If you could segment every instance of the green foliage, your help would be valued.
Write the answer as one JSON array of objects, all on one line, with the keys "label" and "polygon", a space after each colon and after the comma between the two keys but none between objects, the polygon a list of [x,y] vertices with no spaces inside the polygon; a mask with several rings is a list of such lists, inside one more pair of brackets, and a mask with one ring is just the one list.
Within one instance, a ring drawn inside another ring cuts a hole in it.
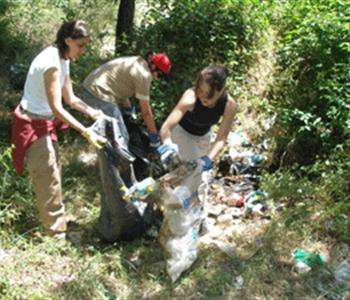
[{"label": "green foliage", "polygon": [[[330,236],[335,237],[340,241],[349,242],[350,240],[348,233],[350,229],[350,188],[348,183],[348,179],[350,175],[350,159],[348,155],[350,148],[350,141],[348,140],[341,146],[335,148],[330,155],[327,160],[318,160],[313,165],[301,167],[296,165],[293,167],[283,168],[272,174],[265,173],[262,177],[262,186],[268,193],[270,198],[277,202],[284,202],[288,208],[286,212],[286,223],[290,225],[298,223],[302,223],[310,225],[316,231],[323,234],[327,232]],[[317,221],[309,223],[312,211],[318,216]]]},{"label": "green foliage", "polygon": [[323,204],[324,206],[324,210],[319,221],[319,228],[327,232],[334,237],[341,241],[350,242],[350,238],[348,233],[350,229],[350,188],[348,180],[350,173],[350,159],[348,154],[350,149],[350,140],[347,140],[343,145],[335,148],[327,160],[318,161],[310,168],[313,176],[318,176],[317,183],[316,181],[318,197],[325,200]]},{"label": "green foliage", "polygon": [[136,48],[138,53],[145,53],[149,50],[167,52],[172,61],[173,80],[166,88],[166,93],[155,91],[154,102],[163,114],[156,117],[163,119],[172,108],[184,91],[191,86],[199,71],[210,63],[217,63],[226,65],[229,69],[231,74],[231,79],[238,83],[242,78],[252,56],[256,44],[263,35],[265,27],[268,22],[264,12],[264,6],[255,1],[204,1],[200,0],[196,1],[180,0],[182,1],[148,1],[149,8],[142,23],[135,33]]},{"label": "green foliage", "polygon": [[11,60],[19,54],[22,51],[26,44],[23,34],[18,32],[14,36],[12,29],[15,24],[15,22],[12,18],[8,16],[15,7],[14,2],[5,0],[0,0],[0,33],[1,31],[0,40],[0,54],[3,62],[9,59]]},{"label": "green foliage", "polygon": [[1,227],[11,227],[16,222],[21,221],[21,224],[24,225],[35,217],[36,209],[33,192],[30,184],[27,178],[18,176],[15,173],[11,160],[11,148],[5,148],[0,153],[0,171],[2,175],[0,183],[0,223]]},{"label": "green foliage", "polygon": [[5,33],[6,45],[5,49],[9,55],[8,56],[13,62],[22,63],[29,63],[35,55],[40,49],[54,41],[56,32],[53,28],[58,28],[62,21],[63,15],[61,10],[54,5],[54,2],[50,3],[44,0],[22,1],[16,0],[11,2],[7,10],[3,13],[2,18],[3,22],[7,24]]},{"label": "green foliage", "polygon": [[[279,59],[279,69],[276,76],[278,84],[273,88],[273,104],[279,115],[279,125],[282,132],[287,133],[277,138],[282,151],[288,152],[290,157],[289,162],[309,163],[315,160],[318,155],[328,155],[335,146],[343,143],[349,135],[350,124],[348,112],[350,105],[350,49],[349,45],[350,35],[350,6],[341,1],[330,0],[317,3],[313,1],[295,1],[293,7],[287,7],[285,13],[286,17],[293,13],[293,18],[289,18],[289,22],[285,27],[289,29],[283,34],[278,51]],[[307,148],[308,156],[303,154]]]}]

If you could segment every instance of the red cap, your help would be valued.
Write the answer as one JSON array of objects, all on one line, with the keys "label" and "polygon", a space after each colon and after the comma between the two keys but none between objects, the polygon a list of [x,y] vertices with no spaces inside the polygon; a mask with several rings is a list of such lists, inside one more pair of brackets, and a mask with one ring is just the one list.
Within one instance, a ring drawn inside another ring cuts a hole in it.
[{"label": "red cap", "polygon": [[151,57],[151,62],[159,69],[163,72],[167,74],[170,72],[171,64],[171,62],[167,55],[164,53],[157,53]]}]

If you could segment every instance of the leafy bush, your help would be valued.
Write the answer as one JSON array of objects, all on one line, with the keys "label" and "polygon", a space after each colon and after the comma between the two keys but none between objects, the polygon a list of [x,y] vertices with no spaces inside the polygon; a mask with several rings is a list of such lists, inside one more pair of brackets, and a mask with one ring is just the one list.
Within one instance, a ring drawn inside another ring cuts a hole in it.
[{"label": "leafy bush", "polygon": [[327,160],[318,161],[311,167],[311,171],[314,176],[318,175],[317,188],[318,196],[324,198],[324,210],[319,221],[319,228],[327,232],[334,237],[341,241],[348,242],[350,241],[349,233],[350,229],[350,187],[348,181],[350,174],[350,159],[348,154],[350,149],[350,140],[347,140],[343,145],[335,148]]},{"label": "leafy bush", "polygon": [[[26,45],[26,41],[23,34],[16,31],[12,31],[15,22],[9,15],[11,11],[15,8],[15,4],[11,1],[4,0],[0,2],[0,33],[1,31],[0,40],[0,55],[4,64],[7,60],[11,60],[15,58],[19,52],[23,51]],[[16,34],[13,33],[16,32]]]},{"label": "leafy bush", "polygon": [[286,6],[285,16],[293,15],[289,24],[285,24],[287,30],[282,37],[278,52],[280,67],[276,75],[278,84],[273,88],[272,97],[272,103],[279,115],[279,124],[282,134],[278,138],[279,150],[280,154],[284,152],[288,154],[287,164],[298,162],[304,164],[311,163],[316,160],[318,156],[327,156],[335,146],[343,143],[349,135],[350,124],[348,112],[350,105],[350,42],[350,6],[341,1],[333,0],[317,2],[311,1],[304,1],[290,2],[292,7]]}]

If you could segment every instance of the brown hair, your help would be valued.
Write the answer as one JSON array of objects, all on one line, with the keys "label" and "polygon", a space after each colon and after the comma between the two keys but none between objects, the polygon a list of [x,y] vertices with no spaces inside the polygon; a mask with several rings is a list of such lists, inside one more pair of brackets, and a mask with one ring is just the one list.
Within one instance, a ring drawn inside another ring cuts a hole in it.
[{"label": "brown hair", "polygon": [[90,37],[90,33],[89,29],[87,25],[84,21],[78,20],[72,20],[74,21],[70,21],[63,23],[57,33],[56,38],[55,44],[59,50],[60,56],[65,59],[66,52],[68,48],[68,46],[65,41],[66,38],[78,39],[83,38]]},{"label": "brown hair", "polygon": [[228,70],[226,67],[218,65],[210,65],[202,70],[199,74],[195,82],[194,86],[196,94],[200,84],[205,81],[209,86],[210,87],[210,91],[207,96],[208,98],[212,98],[213,97],[215,92],[220,90],[224,87],[226,82],[226,78],[228,77]]}]

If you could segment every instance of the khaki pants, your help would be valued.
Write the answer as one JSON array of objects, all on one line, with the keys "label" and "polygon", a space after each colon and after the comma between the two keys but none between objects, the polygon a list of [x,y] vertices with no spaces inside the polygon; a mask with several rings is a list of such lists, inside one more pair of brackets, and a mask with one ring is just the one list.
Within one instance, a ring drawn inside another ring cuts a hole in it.
[{"label": "khaki pants", "polygon": [[[24,164],[28,172],[32,182],[37,199],[37,204],[40,219],[43,224],[46,231],[49,235],[61,236],[66,231],[67,227],[65,216],[65,210],[62,199],[61,176],[61,166],[59,160],[58,147],[57,142],[53,142],[50,135],[46,135],[32,143],[25,153]],[[22,114],[33,119],[42,119],[42,117],[20,109]]]}]

